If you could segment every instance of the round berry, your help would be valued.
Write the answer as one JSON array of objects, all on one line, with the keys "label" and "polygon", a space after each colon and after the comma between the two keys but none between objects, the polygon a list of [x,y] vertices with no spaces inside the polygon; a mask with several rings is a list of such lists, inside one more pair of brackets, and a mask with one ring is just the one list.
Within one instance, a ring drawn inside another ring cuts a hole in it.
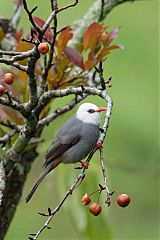
[{"label": "round berry", "polygon": [[4,82],[9,85],[10,85],[14,82],[14,78],[12,73],[6,73],[4,76]]},{"label": "round berry", "polygon": [[2,85],[0,85],[0,96],[2,96],[5,92],[5,87]]},{"label": "round berry", "polygon": [[38,49],[41,54],[45,54],[48,53],[49,49],[49,47],[48,43],[44,42],[42,43],[40,43],[38,47]]},{"label": "round berry", "polygon": [[98,216],[101,212],[102,208],[101,207],[98,203],[92,203],[89,208],[89,210],[94,216]]},{"label": "round berry", "polygon": [[84,205],[88,205],[91,201],[90,195],[87,193],[82,197],[82,204]]},{"label": "round berry", "polygon": [[123,208],[128,206],[130,202],[130,197],[126,194],[120,194],[117,199],[117,203],[120,207],[124,207]]}]

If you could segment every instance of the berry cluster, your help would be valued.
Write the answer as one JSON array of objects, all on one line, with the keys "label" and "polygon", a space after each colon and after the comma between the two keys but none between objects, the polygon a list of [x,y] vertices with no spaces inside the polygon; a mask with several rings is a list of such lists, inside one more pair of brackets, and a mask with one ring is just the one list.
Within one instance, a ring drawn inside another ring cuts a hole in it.
[{"label": "berry cluster", "polygon": [[[13,84],[14,80],[13,74],[11,73],[7,73],[3,76],[5,77],[2,77],[2,81],[3,80],[5,84],[9,85]],[[4,85],[2,84],[0,84],[0,96],[4,95],[6,90]]]},{"label": "berry cluster", "polygon": [[[98,216],[100,213],[102,209],[100,205],[97,203],[92,203],[89,208],[89,210],[91,213],[92,214],[95,216]],[[82,198],[82,203],[83,205],[87,205],[91,202],[91,198],[89,194],[87,192]]]},{"label": "berry cluster", "polygon": [[[126,194],[120,194],[117,199],[117,203],[120,207],[124,207],[123,208],[128,206],[130,202],[130,197]],[[92,203],[89,208],[90,213],[94,215],[94,216],[98,216],[101,213],[102,209],[102,208],[98,202],[96,203]],[[96,192],[97,192],[96,190],[95,192],[90,194],[86,193],[82,198],[82,203],[83,205],[87,205],[90,204],[91,200],[91,195],[95,193]],[[101,192],[101,190],[97,190],[99,191],[100,194]],[[113,191],[112,195],[114,193]]]}]

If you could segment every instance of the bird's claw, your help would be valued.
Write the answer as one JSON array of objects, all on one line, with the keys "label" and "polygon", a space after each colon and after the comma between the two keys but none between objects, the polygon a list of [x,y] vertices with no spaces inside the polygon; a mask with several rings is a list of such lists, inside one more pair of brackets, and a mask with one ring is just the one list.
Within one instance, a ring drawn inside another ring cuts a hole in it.
[{"label": "bird's claw", "polygon": [[89,166],[89,163],[87,162],[81,162],[82,167],[85,167],[87,170]]},{"label": "bird's claw", "polygon": [[102,143],[98,143],[97,141],[96,146],[97,149],[102,149],[103,147]]}]

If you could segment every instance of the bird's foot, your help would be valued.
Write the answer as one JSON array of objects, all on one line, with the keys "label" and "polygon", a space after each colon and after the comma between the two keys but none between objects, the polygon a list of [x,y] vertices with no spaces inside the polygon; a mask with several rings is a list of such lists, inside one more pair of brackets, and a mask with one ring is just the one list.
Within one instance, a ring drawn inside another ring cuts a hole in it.
[{"label": "bird's foot", "polygon": [[98,149],[102,149],[103,147],[102,143],[98,142],[96,144],[96,148]]},{"label": "bird's foot", "polygon": [[80,162],[82,167],[85,167],[87,170],[89,166],[89,163],[87,162]]}]

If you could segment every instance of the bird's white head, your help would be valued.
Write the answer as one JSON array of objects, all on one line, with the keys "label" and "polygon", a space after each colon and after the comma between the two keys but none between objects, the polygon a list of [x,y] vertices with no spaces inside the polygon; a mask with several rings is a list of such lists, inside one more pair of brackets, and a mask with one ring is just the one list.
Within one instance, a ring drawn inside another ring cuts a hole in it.
[{"label": "bird's white head", "polygon": [[100,108],[95,105],[91,103],[83,103],[79,108],[76,114],[77,119],[78,119],[83,122],[85,123],[89,123],[95,125],[99,125],[100,123],[101,114],[99,114],[103,111],[105,111],[108,109],[106,108]]}]

